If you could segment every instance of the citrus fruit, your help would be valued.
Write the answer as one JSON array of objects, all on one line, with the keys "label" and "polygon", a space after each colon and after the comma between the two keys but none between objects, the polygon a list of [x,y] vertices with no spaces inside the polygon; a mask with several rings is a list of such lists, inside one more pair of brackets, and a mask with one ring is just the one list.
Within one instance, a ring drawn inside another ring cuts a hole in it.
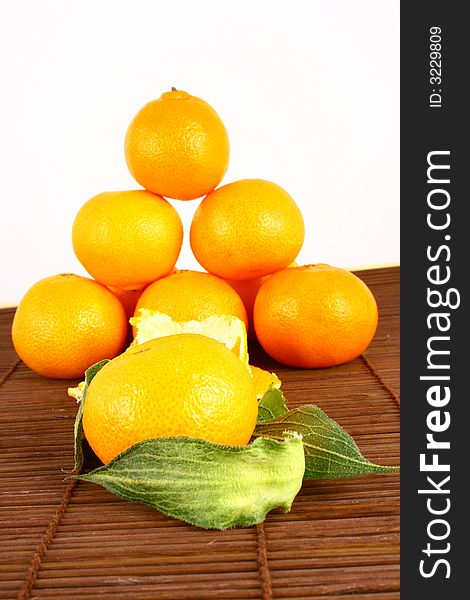
[{"label": "citrus fruit", "polygon": [[[260,288],[270,275],[250,279],[238,280],[234,280],[226,279],[227,283],[236,291],[243,301],[247,313],[248,321],[248,328],[249,338],[256,339],[253,322],[253,309],[256,296]],[[289,268],[298,266],[298,262],[294,261],[289,265]]]},{"label": "citrus fruit", "polygon": [[[169,315],[146,309],[140,309],[139,315],[130,319],[131,324],[135,327],[136,335],[129,348],[156,338],[185,333],[195,333],[209,337],[223,344],[237,356],[248,369],[253,379],[257,399],[261,398],[272,387],[280,389],[281,382],[275,373],[272,373],[255,366],[249,365],[247,334],[244,322],[232,315],[219,316],[214,315],[203,319],[184,322],[178,322],[172,319]],[[81,395],[81,390],[73,388],[70,395],[78,398],[77,394]]]},{"label": "citrus fruit", "polygon": [[111,359],[121,352],[126,339],[127,321],[123,307],[117,298],[105,287],[92,280],[72,274],[62,274],[40,280],[29,289],[18,305],[12,325],[12,339],[17,353],[27,366],[41,375],[53,378],[73,378],[81,376],[87,368],[96,362],[106,358]]},{"label": "citrus fruit", "polygon": [[246,327],[243,321],[232,315],[213,315],[204,319],[179,322],[175,320],[167,314],[142,308],[137,316],[131,318],[130,322],[135,328],[136,333],[131,346],[138,345],[155,338],[185,333],[194,333],[207,336],[218,341],[235,353],[244,364],[248,367],[248,351]]},{"label": "citrus fruit", "polygon": [[304,223],[300,210],[289,194],[282,187],[268,181],[257,179],[244,179],[225,185],[211,192],[203,199],[195,213],[191,226],[190,235],[191,248],[197,260],[206,270],[223,278],[236,280],[249,279],[269,274],[287,267],[296,257],[300,250],[304,239]]},{"label": "citrus fruit", "polygon": [[134,314],[135,308],[138,300],[144,289],[145,288],[129,289],[123,289],[115,287],[108,286],[108,288],[119,300],[123,306],[127,317],[129,320]]},{"label": "citrus fruit", "polygon": [[180,218],[169,202],[159,196],[143,190],[106,192],[97,195],[84,204],[78,213],[73,224],[72,234],[73,246],[77,257],[88,272],[99,282],[105,285],[125,289],[133,289],[140,288],[171,271],[179,255],[182,243],[183,229]]},{"label": "citrus fruit", "polygon": [[[280,389],[281,383],[276,374],[251,365],[249,365],[247,338],[245,324],[235,316],[213,316],[197,321],[177,322],[168,315],[146,309],[141,309],[138,316],[130,319],[131,324],[135,326],[136,334],[127,351],[131,350],[134,346],[139,345],[156,338],[186,333],[195,333],[209,337],[223,344],[237,356],[247,368],[253,379],[257,399],[261,399],[267,391],[273,388]],[[80,401],[82,397],[85,384],[83,380],[78,386],[68,388],[68,395]]]},{"label": "citrus fruit", "polygon": [[[254,382],[257,399],[261,398],[272,387],[280,389],[281,382],[275,373],[272,373],[255,366],[249,365],[247,334],[244,322],[238,318],[231,315],[218,316],[211,316],[201,320],[195,320],[184,322],[177,322],[168,315],[159,312],[141,308],[139,315],[130,319],[131,324],[135,327],[136,335],[129,348],[156,338],[185,333],[195,333],[209,337],[223,344],[237,356],[248,369]],[[73,389],[71,395],[76,398],[77,394],[81,395],[81,390]]]},{"label": "citrus fruit", "polygon": [[84,433],[94,452],[105,463],[132,445],[144,439],[158,437],[188,436],[226,445],[246,445],[250,439],[256,423],[258,407],[252,377],[237,356],[222,344],[205,336],[188,333],[158,338],[133,347],[104,366],[93,379],[86,394],[83,417]]},{"label": "citrus fruit", "polygon": [[322,264],[286,269],[270,276],[258,292],[254,307],[254,323],[258,340],[269,355],[276,360],[288,366],[307,368],[329,367],[350,361],[362,353],[367,347],[375,334],[378,318],[377,304],[372,293],[364,282],[346,270]]},{"label": "citrus fruit", "polygon": [[229,157],[229,140],[223,123],[213,108],[206,102],[185,92],[173,89],[144,106],[133,119],[127,131],[125,142],[125,156],[129,170],[138,183],[152,192],[175,199],[188,200],[200,197],[208,193],[220,183],[227,169]]},{"label": "citrus fruit", "polygon": [[166,314],[179,322],[199,320],[215,315],[232,315],[238,317],[247,325],[247,316],[242,300],[229,284],[213,275],[201,272],[188,270],[181,270],[155,281],[146,288],[137,302],[135,314],[137,317],[140,309],[144,308]]}]

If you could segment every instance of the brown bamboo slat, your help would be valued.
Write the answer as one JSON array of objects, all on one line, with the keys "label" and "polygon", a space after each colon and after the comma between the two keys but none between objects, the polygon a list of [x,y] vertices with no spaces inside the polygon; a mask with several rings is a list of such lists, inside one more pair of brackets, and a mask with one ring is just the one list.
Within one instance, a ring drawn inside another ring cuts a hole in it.
[{"label": "brown bamboo slat", "polygon": [[[356,477],[352,479],[305,481],[290,513],[272,510],[263,526],[208,532],[169,518],[145,506],[123,502],[100,487],[83,482],[73,485],[64,478],[72,465],[73,431],[76,403],[66,396],[66,387],[74,382],[48,380],[34,374],[18,359],[11,344],[10,331],[14,309],[0,309],[0,599],[27,598],[66,600],[77,598],[187,600],[236,599],[399,600],[399,474]],[[362,357],[336,368],[315,370],[290,369],[275,363],[256,345],[250,349],[252,363],[279,373],[290,408],[306,403],[316,403],[353,435],[364,455],[375,463],[399,464],[399,269],[395,267],[357,272],[372,289],[379,303],[379,326],[375,339]]]}]

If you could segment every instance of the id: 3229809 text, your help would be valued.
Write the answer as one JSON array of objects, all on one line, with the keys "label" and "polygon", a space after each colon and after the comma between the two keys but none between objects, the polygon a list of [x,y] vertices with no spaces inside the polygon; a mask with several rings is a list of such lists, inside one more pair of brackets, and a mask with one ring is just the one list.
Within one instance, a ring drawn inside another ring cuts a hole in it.
[{"label": "id: 3229809 text", "polygon": [[429,97],[429,106],[432,108],[440,108],[442,104],[442,52],[442,39],[441,35],[442,31],[440,27],[436,26],[432,26],[429,30],[429,82],[431,86],[431,91]]}]

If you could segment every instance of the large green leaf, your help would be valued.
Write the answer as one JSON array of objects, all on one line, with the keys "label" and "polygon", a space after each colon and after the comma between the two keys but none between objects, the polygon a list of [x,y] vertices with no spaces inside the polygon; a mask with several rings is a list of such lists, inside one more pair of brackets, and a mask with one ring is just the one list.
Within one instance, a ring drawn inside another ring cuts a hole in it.
[{"label": "large green leaf", "polygon": [[271,439],[258,439],[247,446],[223,446],[192,438],[158,438],[145,440],[134,445],[106,465],[77,478],[99,484],[115,494],[129,501],[147,504],[158,509],[165,514],[204,528],[223,529],[237,525],[248,526],[262,522],[269,510],[278,507],[288,511],[301,486],[305,467],[304,453],[301,438],[295,434],[287,434],[278,441]]}]

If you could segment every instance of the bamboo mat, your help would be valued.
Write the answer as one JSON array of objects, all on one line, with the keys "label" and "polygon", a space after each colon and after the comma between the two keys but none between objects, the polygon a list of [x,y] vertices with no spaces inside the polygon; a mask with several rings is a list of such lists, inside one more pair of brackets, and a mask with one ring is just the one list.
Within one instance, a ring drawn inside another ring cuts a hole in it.
[{"label": "bamboo mat", "polygon": [[[134,599],[244,599],[391,600],[399,599],[399,476],[395,474],[356,477],[351,479],[305,481],[290,513],[272,510],[263,526],[208,532],[166,517],[149,507],[123,502],[100,487],[85,482],[71,483],[63,479],[72,466],[73,428],[76,404],[65,395],[68,382],[49,380],[33,374],[16,356],[9,340],[13,309],[2,309],[0,319],[0,599],[27,598],[70,600],[77,598]],[[351,433],[365,456],[376,463],[399,464],[399,268],[385,268],[357,273],[370,285],[378,301],[380,320],[377,335],[365,355],[346,365],[323,370],[294,370],[275,364],[257,347],[251,349],[252,363],[278,372],[290,408],[306,403],[317,404]]]}]

